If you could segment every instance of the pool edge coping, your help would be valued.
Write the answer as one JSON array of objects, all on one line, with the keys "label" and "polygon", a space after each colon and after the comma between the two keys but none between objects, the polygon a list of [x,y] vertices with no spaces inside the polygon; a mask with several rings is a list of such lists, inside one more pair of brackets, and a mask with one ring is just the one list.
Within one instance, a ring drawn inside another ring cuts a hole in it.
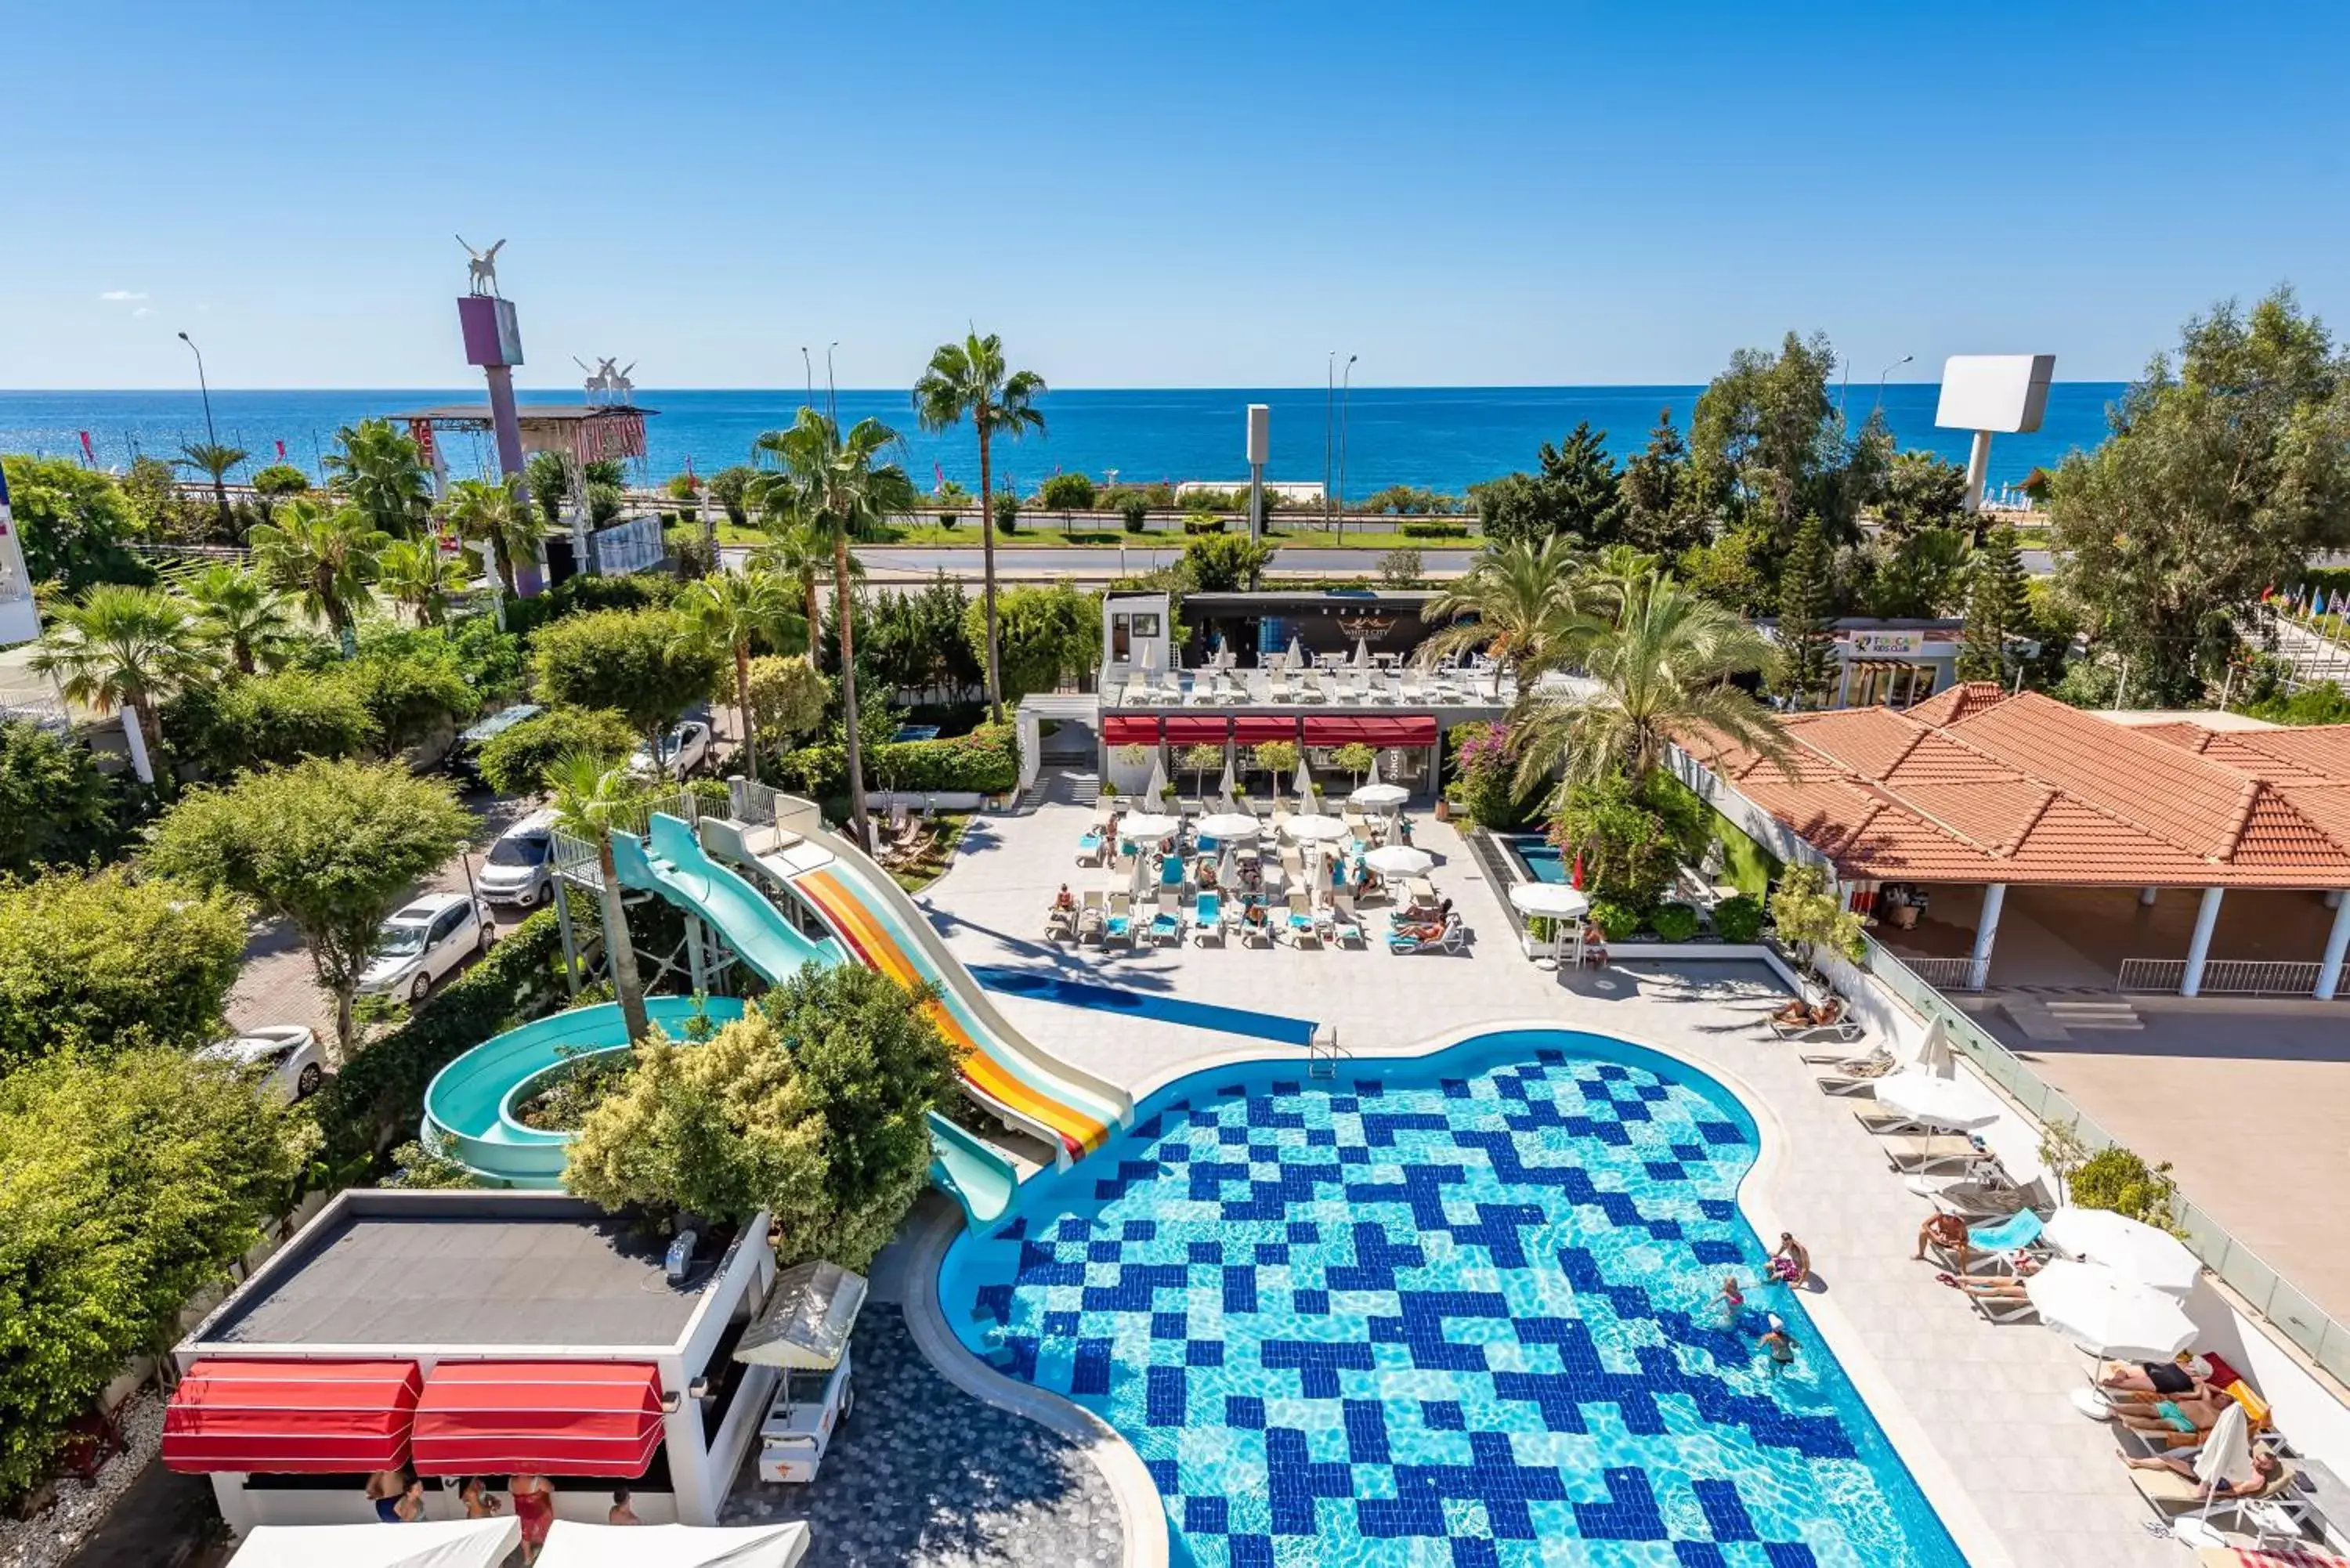
[{"label": "pool edge coping", "polygon": [[[933,1220],[912,1261],[916,1279],[906,1304],[925,1354],[967,1392],[1078,1438],[1102,1469],[1129,1521],[1134,1502],[1122,1489],[1138,1481],[1148,1491],[1151,1517],[1167,1520],[1163,1500],[1126,1438],[1094,1413],[1059,1397],[1006,1377],[972,1355],[944,1320],[937,1285],[948,1249],[962,1230]],[[1801,1304],[1970,1568],[2016,1568],[2012,1555],[1852,1324],[1828,1295],[1806,1295]],[[1763,1194],[1778,1180],[1783,1147],[1793,1139],[1770,1102],[1734,1071],[1697,1061],[1683,1052],[1630,1033],[1577,1028],[1552,1019],[1505,1019],[1464,1025],[1415,1044],[1347,1052],[1345,1060],[1406,1060],[1432,1055],[1482,1035],[1523,1031],[1594,1034],[1645,1049],[1721,1085],[1753,1119],[1759,1135],[1756,1157],[1736,1189],[1739,1208],[1760,1239],[1785,1228]],[[1261,1063],[1306,1064],[1310,1058],[1274,1056],[1261,1047],[1207,1054],[1142,1076],[1128,1087],[1137,1107],[1163,1088],[1197,1074]],[[1006,1386],[1010,1398],[974,1386],[940,1359],[923,1335],[934,1333],[980,1377]],[[1169,1559],[1163,1540],[1153,1557],[1139,1556],[1130,1533],[1126,1558],[1131,1568],[1160,1568]],[[1103,1450],[1113,1445],[1117,1458],[1107,1459]]]}]

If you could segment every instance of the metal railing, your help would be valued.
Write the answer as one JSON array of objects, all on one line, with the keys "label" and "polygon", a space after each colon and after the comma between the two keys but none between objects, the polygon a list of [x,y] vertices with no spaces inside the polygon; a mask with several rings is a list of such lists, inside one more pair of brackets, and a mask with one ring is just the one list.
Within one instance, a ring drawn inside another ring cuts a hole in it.
[{"label": "metal railing", "polygon": [[[645,798],[617,808],[608,820],[608,831],[642,837],[649,833],[651,815],[663,814],[680,817],[690,824],[699,822],[702,801],[691,789],[680,789],[671,793]],[[589,888],[601,888],[600,861],[595,844],[558,829],[550,834],[551,853],[555,872]]]},{"label": "metal railing", "polygon": [[[2314,996],[2323,966],[2315,961],[2279,961],[2213,960],[2206,961],[2198,995]],[[2186,979],[2186,960],[2134,958],[2123,961],[2116,988],[2119,992],[2178,992]]]},{"label": "metal railing", "polygon": [[[2174,1198],[2174,1213],[2185,1242],[2208,1267],[2284,1338],[2338,1382],[2350,1385],[2350,1326],[2334,1318],[2228,1231],[2215,1217],[2180,1193]],[[2043,1126],[2070,1124],[2089,1150],[2102,1148],[2118,1141],[1899,959],[1871,939],[1864,961],[1869,975],[1928,1020],[1940,1019],[1950,1041],[1989,1079]]]},{"label": "metal railing", "polygon": [[1899,961],[1927,984],[1942,991],[1977,992],[1983,988],[1976,976],[1976,965],[1971,958],[1931,957],[1904,954]]}]

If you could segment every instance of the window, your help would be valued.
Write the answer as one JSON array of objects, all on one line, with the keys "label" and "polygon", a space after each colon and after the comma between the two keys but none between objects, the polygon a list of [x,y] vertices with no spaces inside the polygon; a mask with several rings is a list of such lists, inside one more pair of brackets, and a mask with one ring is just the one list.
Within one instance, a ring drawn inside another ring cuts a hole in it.
[{"label": "window", "polygon": [[466,906],[460,904],[444,910],[433,920],[430,941],[438,942],[454,933],[468,914]]},{"label": "window", "polygon": [[1133,616],[1127,612],[1115,612],[1112,617],[1110,659],[1114,662],[1129,662],[1131,658],[1131,639]]},{"label": "window", "polygon": [[1135,614],[1132,618],[1134,625],[1134,635],[1139,639],[1157,639],[1160,634],[1160,618],[1156,612]]}]

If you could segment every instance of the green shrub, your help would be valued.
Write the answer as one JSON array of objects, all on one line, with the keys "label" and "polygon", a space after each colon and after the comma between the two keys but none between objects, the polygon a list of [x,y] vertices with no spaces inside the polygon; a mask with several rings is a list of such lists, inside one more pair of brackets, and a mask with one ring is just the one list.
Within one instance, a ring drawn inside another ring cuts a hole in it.
[{"label": "green shrub", "polygon": [[575,575],[543,595],[510,603],[506,608],[508,630],[525,638],[541,627],[574,614],[601,610],[665,607],[673,603],[684,585],[668,572],[644,572],[612,576]]},{"label": "green shrub", "polygon": [[690,581],[708,576],[718,569],[719,558],[715,548],[705,540],[698,523],[687,522],[681,525],[665,528],[663,537],[671,569],[680,580]]},{"label": "green shrub", "polygon": [[2160,1229],[2170,1229],[2176,1224],[2175,1203],[2178,1189],[2168,1162],[2149,1167],[2143,1158],[2121,1146],[2110,1146],[2093,1154],[2065,1177],[2067,1200],[2080,1208],[2109,1210]]},{"label": "green shrub", "polygon": [[1698,913],[1691,906],[1678,902],[1669,902],[1658,906],[1649,916],[1648,925],[1659,938],[1669,942],[1686,942],[1694,938],[1699,929],[1700,919]]},{"label": "green shrub", "polygon": [[1184,533],[1193,535],[1223,534],[1226,528],[1226,518],[1205,513],[1194,513],[1186,515],[1183,521]]},{"label": "green shrub", "polygon": [[179,745],[213,776],[310,755],[338,759],[363,753],[377,744],[382,732],[353,681],[339,668],[316,671],[293,667],[275,674],[254,676],[224,685],[191,687],[168,704],[166,723]]},{"label": "green shrub", "polygon": [[1466,539],[1471,531],[1466,523],[1445,523],[1413,520],[1406,520],[1399,524],[1398,531],[1405,537],[1436,539]]},{"label": "green shrub", "polygon": [[1742,895],[1723,901],[1713,908],[1712,916],[1716,934],[1724,941],[1742,944],[1754,942],[1759,937],[1764,921],[1764,910],[1762,903],[1754,898]]},{"label": "green shrub", "polygon": [[636,743],[637,736],[625,717],[611,711],[556,706],[502,732],[484,745],[477,760],[483,779],[500,794],[536,794],[543,788],[546,770],[559,756],[577,750],[617,761],[628,755]]},{"label": "green shrub", "polygon": [[1096,504],[1097,488],[1090,476],[1077,471],[1055,474],[1046,479],[1041,487],[1040,500],[1044,509],[1057,511],[1088,510]]},{"label": "green shrub", "polygon": [[303,493],[312,488],[308,476],[302,469],[291,464],[280,462],[264,466],[251,473],[250,483],[258,494],[273,497]]},{"label": "green shrub", "polygon": [[1150,503],[1144,496],[1137,493],[1130,493],[1121,496],[1117,505],[1123,520],[1125,531],[1129,534],[1139,535],[1146,531]]},{"label": "green shrub", "polygon": [[1007,491],[998,494],[993,504],[993,517],[996,529],[1006,535],[1017,533],[1021,507],[1020,501],[1016,493]]},{"label": "green shrub", "polygon": [[[435,1074],[466,1050],[553,1009],[564,1000],[558,918],[552,909],[536,912],[494,945],[489,953],[416,1008],[404,1023],[356,1054],[305,1106],[321,1128],[327,1159],[338,1168],[371,1160],[396,1137],[412,1129],[421,1113],[423,1092]],[[593,898],[570,900],[576,929],[584,944],[596,929]]]},{"label": "green shrub", "polygon": [[[982,725],[966,735],[867,747],[865,760],[868,787],[916,792],[966,792],[1000,794],[1017,788],[1019,770],[1016,727]],[[780,763],[784,779],[812,796],[824,797],[847,792],[845,748],[837,742],[801,748],[785,754]]]},{"label": "green shrub", "polygon": [[112,778],[99,772],[88,749],[75,740],[56,735],[29,722],[0,722],[0,877],[26,873],[44,865],[86,864],[91,857],[110,858],[117,851],[135,813],[129,774]]},{"label": "green shrub", "polygon": [[1611,940],[1622,940],[1638,932],[1644,926],[1644,913],[1636,908],[1603,898],[1593,900],[1587,919]]}]

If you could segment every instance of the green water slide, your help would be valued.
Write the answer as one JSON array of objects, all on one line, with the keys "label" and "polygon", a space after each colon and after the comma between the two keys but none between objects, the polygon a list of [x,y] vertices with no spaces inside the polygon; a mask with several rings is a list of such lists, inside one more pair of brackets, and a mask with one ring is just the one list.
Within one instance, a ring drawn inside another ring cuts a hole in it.
[{"label": "green water slide", "polygon": [[705,921],[747,965],[771,985],[781,984],[808,963],[833,965],[843,961],[836,947],[811,940],[768,898],[742,876],[707,855],[691,825],[678,817],[655,813],[650,819],[648,845],[624,833],[612,836],[615,864],[621,886],[654,892]]},{"label": "green water slide", "polygon": [[934,1111],[928,1116],[933,1156],[930,1172],[933,1184],[958,1200],[972,1225],[985,1225],[1002,1217],[1008,1210],[1020,1182],[1020,1173],[1000,1150]]}]

